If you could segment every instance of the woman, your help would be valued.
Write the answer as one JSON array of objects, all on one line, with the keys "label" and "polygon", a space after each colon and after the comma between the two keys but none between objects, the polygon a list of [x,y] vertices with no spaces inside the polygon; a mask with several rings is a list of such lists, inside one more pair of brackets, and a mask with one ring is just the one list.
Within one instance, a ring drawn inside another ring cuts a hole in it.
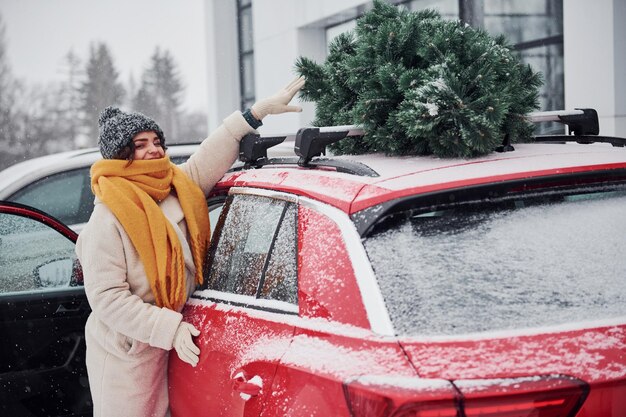
[{"label": "woman", "polygon": [[200,333],[192,324],[182,321],[182,307],[196,285],[202,282],[202,264],[209,239],[209,222],[206,196],[237,158],[240,138],[258,128],[265,115],[301,111],[300,107],[287,105],[305,82],[301,76],[271,97],[256,103],[244,113],[237,111],[226,118],[221,126],[205,140],[187,162],[179,167],[172,164],[166,154],[165,138],[161,129],[153,120],[139,113],[125,113],[114,107],[105,108],[99,119],[100,130],[99,143],[103,159],[93,165],[91,171],[92,190],[96,196],[94,212],[78,238],[76,251],[83,268],[85,291],[92,310],[86,324],[87,368],[95,416],[169,416],[167,380],[168,351],[174,349],[181,360],[196,366],[200,352],[192,338]]}]

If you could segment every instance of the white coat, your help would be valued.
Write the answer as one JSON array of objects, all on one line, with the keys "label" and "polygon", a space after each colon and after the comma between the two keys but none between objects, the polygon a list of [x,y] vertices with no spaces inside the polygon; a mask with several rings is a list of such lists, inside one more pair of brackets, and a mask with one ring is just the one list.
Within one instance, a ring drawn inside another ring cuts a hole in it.
[{"label": "white coat", "polygon": [[[100,417],[160,417],[169,415],[167,373],[168,351],[172,349],[174,335],[182,318],[181,312],[157,307],[138,254],[121,224],[105,204],[96,199],[95,207],[89,221],[78,237],[76,252],[83,268],[85,292],[92,310],[85,329],[87,351],[86,362],[95,416]],[[180,167],[207,195],[236,159],[240,140],[245,134],[253,131],[239,111],[225,119],[223,124],[204,141],[198,150]],[[171,221],[180,237],[185,256],[188,296],[193,291],[195,268],[190,254],[186,223],[176,195],[169,195],[160,205],[165,216]]]}]

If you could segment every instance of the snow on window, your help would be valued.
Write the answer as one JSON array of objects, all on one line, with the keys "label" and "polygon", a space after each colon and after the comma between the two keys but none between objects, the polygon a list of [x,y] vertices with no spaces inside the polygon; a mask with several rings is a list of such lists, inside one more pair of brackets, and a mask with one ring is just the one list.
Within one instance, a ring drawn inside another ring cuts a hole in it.
[{"label": "snow on window", "polygon": [[257,196],[243,196],[237,195],[233,199],[227,213],[225,221],[218,238],[218,243],[214,254],[209,277],[210,288],[226,292],[255,296],[261,275],[272,240],[283,210],[284,202]]},{"label": "snow on window", "polygon": [[267,269],[265,273],[263,287],[260,293],[260,298],[278,300],[288,302],[293,304],[297,304],[297,269],[296,248],[297,244],[296,223],[296,205],[289,203],[282,222],[269,260]]},{"label": "snow on window", "polygon": [[411,217],[367,238],[364,243],[376,274],[397,333],[407,335],[455,335],[476,332],[556,325],[584,320],[600,320],[626,315],[626,250],[624,244],[626,233],[626,199],[624,192],[566,195],[555,195],[461,206]]},{"label": "snow on window", "polygon": [[217,245],[214,252],[208,280],[210,289],[230,293],[297,304],[296,215],[295,205],[286,201],[251,195],[235,195],[227,206],[223,225],[218,227]]},{"label": "snow on window", "polygon": [[70,285],[72,263],[75,258],[73,243],[58,232],[35,220],[1,212],[0,217],[0,279],[0,293],[37,290]]}]

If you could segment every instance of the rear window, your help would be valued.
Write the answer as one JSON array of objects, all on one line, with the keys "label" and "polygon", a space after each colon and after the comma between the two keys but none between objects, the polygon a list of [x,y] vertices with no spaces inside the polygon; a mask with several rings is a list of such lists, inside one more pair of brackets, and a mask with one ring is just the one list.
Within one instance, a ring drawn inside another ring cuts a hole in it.
[{"label": "rear window", "polygon": [[459,204],[452,207],[440,207],[428,211],[404,213],[402,220],[389,221],[366,239],[364,243],[397,333],[404,335],[454,335],[467,333],[543,326],[626,316],[626,190],[604,188],[527,195],[523,197]]}]

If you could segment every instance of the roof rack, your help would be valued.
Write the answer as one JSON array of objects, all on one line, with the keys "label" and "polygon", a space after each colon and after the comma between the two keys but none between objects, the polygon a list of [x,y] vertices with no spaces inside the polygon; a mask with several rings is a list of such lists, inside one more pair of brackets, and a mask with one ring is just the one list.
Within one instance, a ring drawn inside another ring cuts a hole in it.
[{"label": "roof rack", "polygon": [[[366,133],[360,125],[342,125],[327,127],[307,127],[299,129],[295,136],[294,152],[299,158],[296,163],[302,167],[332,167],[341,172],[349,172],[357,175],[378,176],[376,172],[364,164],[342,160],[316,158],[326,153],[326,146],[348,137],[362,136]],[[539,142],[567,142],[590,143],[599,142],[610,143],[614,146],[622,147],[626,145],[626,139],[614,137],[599,136],[599,124],[596,110],[589,108],[578,108],[574,110],[547,111],[530,113],[525,117],[530,121],[535,123],[551,121],[568,125],[568,135],[538,136],[534,139]],[[267,158],[267,149],[282,142],[287,138],[292,139],[294,135],[287,135],[263,137],[255,133],[246,135],[241,141],[239,160],[244,162],[244,166],[237,169],[259,168],[266,165],[293,164],[292,158]],[[495,152],[506,152],[515,150],[511,143],[511,139],[507,134],[501,146],[495,148]]]},{"label": "roof rack", "polygon": [[267,154],[267,149],[268,149],[281,143],[285,140],[286,136],[261,137],[259,134],[251,133],[244,136],[240,142],[239,155],[239,160],[244,163],[244,169],[255,167],[261,167],[264,161],[268,161]]},{"label": "roof rack", "polygon": [[294,150],[297,157],[268,158],[267,153],[268,149],[281,143],[287,138],[293,137],[293,135],[262,137],[257,133],[250,133],[243,137],[240,143],[239,161],[244,162],[242,166],[233,167],[231,171],[255,168],[260,168],[270,165],[296,165],[308,168],[333,168],[338,172],[362,176],[376,177],[380,175],[368,166],[359,162],[341,159],[321,158],[315,158],[325,152],[325,146],[349,136],[363,136],[363,130],[354,126],[337,126],[326,128],[301,128],[295,136],[295,143]]},{"label": "roof rack", "polygon": [[340,125],[342,126],[322,127],[308,127],[299,129],[296,135],[294,151],[300,158],[298,164],[304,167],[308,166],[313,157],[325,154],[326,146],[348,137],[355,136],[363,136],[365,133],[361,127],[354,125]]},{"label": "roof rack", "polygon": [[[579,143],[592,143],[597,140],[582,139],[582,137],[595,136],[599,135],[599,123],[597,113],[595,109],[587,108],[578,108],[574,110],[564,110],[552,111],[534,112],[530,113],[526,116],[528,120],[534,123],[547,122],[555,122],[562,123],[568,126],[568,135],[555,135],[549,137],[556,138],[562,138],[558,141],[575,141]],[[501,146],[495,149],[496,152],[509,152],[515,149],[511,144],[511,138],[506,135]],[[557,139],[539,140],[540,142],[557,141]],[[578,139],[568,139],[569,135],[572,135]],[[535,138],[536,140],[541,136]]]}]

